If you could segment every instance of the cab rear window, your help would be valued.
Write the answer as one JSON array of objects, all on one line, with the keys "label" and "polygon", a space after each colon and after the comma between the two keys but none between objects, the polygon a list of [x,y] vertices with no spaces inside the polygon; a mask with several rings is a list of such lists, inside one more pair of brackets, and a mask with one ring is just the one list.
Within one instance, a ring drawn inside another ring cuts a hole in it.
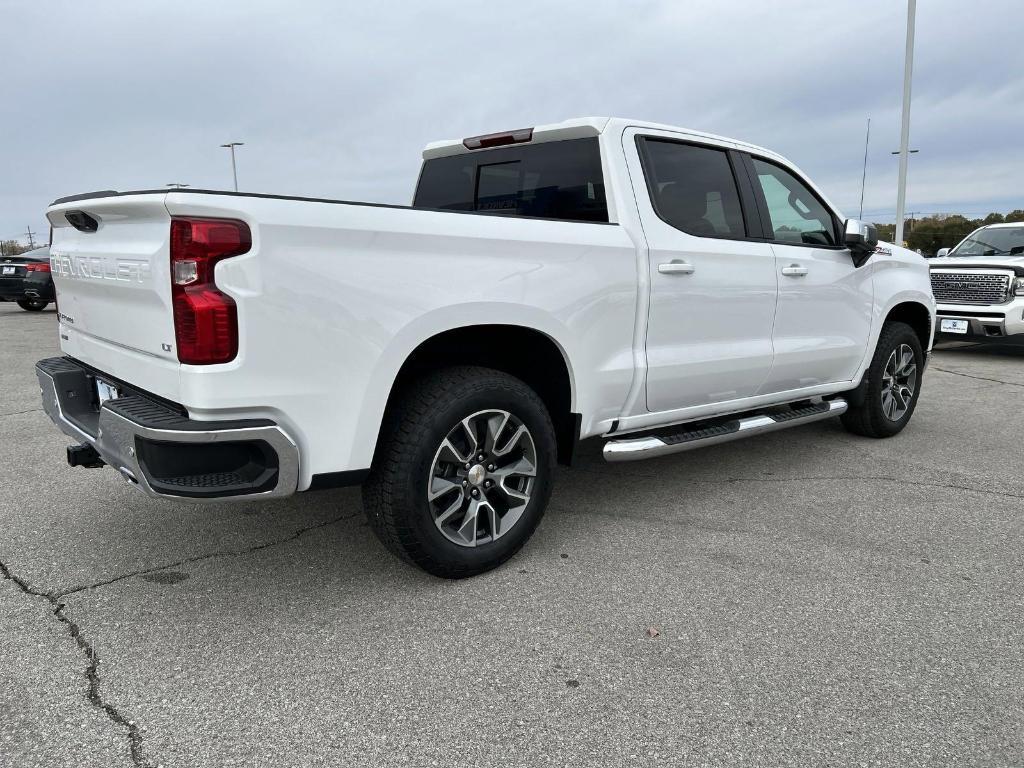
[{"label": "cab rear window", "polygon": [[430,159],[424,162],[413,204],[416,208],[482,212],[521,217],[593,222],[608,222],[608,214],[598,141],[595,137],[506,147]]}]

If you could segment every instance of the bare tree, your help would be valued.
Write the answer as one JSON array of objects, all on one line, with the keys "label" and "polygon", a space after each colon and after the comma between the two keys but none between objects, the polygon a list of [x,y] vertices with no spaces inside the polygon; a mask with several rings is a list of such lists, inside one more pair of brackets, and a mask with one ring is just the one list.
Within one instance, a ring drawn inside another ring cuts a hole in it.
[{"label": "bare tree", "polygon": [[0,240],[0,258],[18,255],[32,249],[23,245],[19,241],[12,239],[7,240]]}]

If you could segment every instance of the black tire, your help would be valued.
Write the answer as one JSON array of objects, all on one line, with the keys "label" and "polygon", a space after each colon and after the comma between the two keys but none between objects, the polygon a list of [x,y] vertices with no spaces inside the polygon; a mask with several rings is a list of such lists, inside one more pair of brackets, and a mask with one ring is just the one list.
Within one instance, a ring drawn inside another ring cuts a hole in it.
[{"label": "black tire", "polygon": [[[865,374],[863,404],[851,407],[840,417],[844,427],[851,433],[874,438],[884,438],[894,436],[904,429],[914,412],[921,392],[924,364],[924,355],[919,338],[911,327],[901,322],[888,322],[883,327],[870,365]],[[886,366],[894,352],[900,349],[904,344],[912,350],[916,372],[916,381],[906,411],[895,420],[886,415],[883,406],[884,375]]]},{"label": "black tire", "polygon": [[[371,528],[388,549],[402,559],[442,578],[463,578],[486,572],[504,563],[522,547],[539,524],[549,500],[556,461],[555,433],[547,409],[535,392],[518,378],[493,369],[466,366],[448,368],[433,372],[404,392],[386,415],[372,470],[363,487],[363,503]],[[531,481],[529,499],[510,528],[492,540],[470,547],[454,543],[441,532],[426,496],[441,443],[462,420],[491,409],[506,411],[526,427],[535,451],[536,477]]]},{"label": "black tire", "polygon": [[16,302],[23,310],[36,312],[41,311],[50,303],[40,299],[21,299]]}]

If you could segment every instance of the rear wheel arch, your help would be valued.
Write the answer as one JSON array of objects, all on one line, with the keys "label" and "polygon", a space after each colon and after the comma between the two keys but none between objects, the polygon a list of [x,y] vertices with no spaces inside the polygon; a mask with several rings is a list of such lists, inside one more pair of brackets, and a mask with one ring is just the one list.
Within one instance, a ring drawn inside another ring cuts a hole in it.
[{"label": "rear wheel arch", "polygon": [[[503,372],[520,379],[536,392],[545,405],[555,428],[559,463],[571,464],[580,429],[580,415],[574,412],[575,394],[573,375],[568,356],[563,347],[548,334],[527,326],[504,324],[479,324],[453,328],[438,333],[424,340],[407,356],[392,383],[385,407],[385,417],[380,425],[383,430],[387,415],[412,385],[433,371],[456,366],[478,366]],[[379,434],[377,444],[381,443]]]},{"label": "rear wheel arch", "polygon": [[441,578],[464,578],[495,568],[514,555],[531,536],[543,516],[551,491],[557,451],[554,430],[546,407],[534,390],[517,378],[491,368],[454,365],[427,372],[411,381],[387,416],[389,427],[381,436],[378,454],[361,493],[369,524],[382,543],[393,553]]}]

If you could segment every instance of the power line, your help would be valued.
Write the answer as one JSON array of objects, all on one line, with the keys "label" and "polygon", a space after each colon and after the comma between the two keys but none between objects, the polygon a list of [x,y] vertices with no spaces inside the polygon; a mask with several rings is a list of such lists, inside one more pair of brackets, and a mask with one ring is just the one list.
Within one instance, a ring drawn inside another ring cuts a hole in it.
[{"label": "power line", "polygon": [[[993,213],[1000,213],[1000,211],[989,208],[980,208],[976,209],[961,209],[954,211],[949,209],[932,211],[916,211],[912,212],[918,217],[927,216],[940,216],[949,217],[962,216],[967,218],[971,215],[977,215],[983,217]],[[870,217],[895,217],[894,211],[870,211],[863,215]],[[1011,209],[1008,213],[1021,209]],[[905,217],[910,218],[909,213]]]}]

